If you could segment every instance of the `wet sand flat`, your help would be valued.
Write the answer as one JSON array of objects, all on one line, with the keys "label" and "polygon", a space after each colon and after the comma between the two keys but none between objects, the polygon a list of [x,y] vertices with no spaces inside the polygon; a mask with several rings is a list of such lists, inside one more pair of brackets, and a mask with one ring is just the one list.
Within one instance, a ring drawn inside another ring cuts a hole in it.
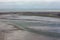
[{"label": "wet sand flat", "polygon": [[55,38],[51,37],[38,34],[26,31],[22,30],[16,30],[14,29],[18,29],[14,27],[14,26],[6,24],[7,23],[1,22],[0,23],[0,40],[60,40],[60,38]]}]

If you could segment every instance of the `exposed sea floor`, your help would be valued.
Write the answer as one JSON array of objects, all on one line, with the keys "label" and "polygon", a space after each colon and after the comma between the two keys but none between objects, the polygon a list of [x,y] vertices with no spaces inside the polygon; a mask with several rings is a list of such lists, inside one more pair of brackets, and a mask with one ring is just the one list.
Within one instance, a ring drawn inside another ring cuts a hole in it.
[{"label": "exposed sea floor", "polygon": [[52,37],[42,35],[31,32],[23,30],[17,30],[19,29],[14,27],[14,26],[7,24],[3,22],[0,22],[0,40],[60,40],[60,38]]},{"label": "exposed sea floor", "polygon": [[60,19],[58,18],[45,17],[37,16],[22,16],[16,15],[12,15],[8,14],[10,15],[2,15],[0,18],[0,33],[2,34],[0,34],[2,38],[0,39],[3,40],[60,40]]}]

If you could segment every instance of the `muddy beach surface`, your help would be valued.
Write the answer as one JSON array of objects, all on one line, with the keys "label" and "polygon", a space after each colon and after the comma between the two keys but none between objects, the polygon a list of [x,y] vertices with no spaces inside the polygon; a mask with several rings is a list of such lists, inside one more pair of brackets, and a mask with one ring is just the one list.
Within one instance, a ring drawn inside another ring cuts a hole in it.
[{"label": "muddy beach surface", "polygon": [[16,28],[13,26],[3,22],[0,22],[0,40],[60,40],[60,38],[55,38],[42,35],[30,32],[22,30],[18,30],[18,28]]},{"label": "muddy beach surface", "polygon": [[[0,17],[1,19],[0,19],[0,40],[60,40],[60,38],[56,38],[56,37],[49,37],[49,36],[41,35],[36,33],[33,33],[28,31],[22,30],[20,28],[18,28],[13,25],[11,25],[9,22],[7,23],[8,20],[12,19],[15,20],[16,18],[17,22],[21,22],[21,20],[25,21],[26,23],[29,23],[30,26],[27,27],[32,28],[37,30],[37,29],[41,29],[44,28],[45,29],[46,27],[45,28],[42,26],[42,28],[41,28],[41,26],[40,26],[40,22],[46,23],[47,22],[41,21],[42,20],[48,21],[49,20],[49,21],[54,21],[54,22],[57,21],[57,23],[60,22],[60,19],[55,19],[55,18],[53,19],[53,18],[48,18],[46,17],[47,19],[44,19],[45,17],[36,17],[36,16],[19,16],[19,18],[15,15],[14,17],[13,15],[11,16],[11,15],[4,15]],[[53,27],[49,28],[50,30]],[[36,25],[38,25],[37,27]],[[59,27],[57,29],[59,28],[60,29]],[[8,19],[6,20],[6,19]],[[13,17],[12,17],[13,16]],[[15,16],[16,16],[16,17]],[[13,19],[14,18],[14,19]],[[24,18],[25,18],[25,19]],[[18,19],[18,20],[17,19]],[[29,20],[28,20],[29,19]],[[55,20],[55,21],[54,20]],[[45,26],[45,25],[44,25]],[[51,25],[50,26],[51,26]],[[60,25],[59,25],[60,26]],[[37,28],[38,27],[38,28]],[[39,27],[40,27],[40,28]],[[48,27],[47,28],[48,28]],[[60,32],[60,31],[59,32]]]}]

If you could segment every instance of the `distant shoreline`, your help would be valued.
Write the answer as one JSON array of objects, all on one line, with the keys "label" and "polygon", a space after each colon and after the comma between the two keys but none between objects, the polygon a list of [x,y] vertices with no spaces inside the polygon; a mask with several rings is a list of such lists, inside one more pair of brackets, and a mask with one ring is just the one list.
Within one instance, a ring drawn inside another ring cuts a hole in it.
[{"label": "distant shoreline", "polygon": [[9,11],[0,11],[1,12],[60,12],[60,10],[24,10],[16,11],[12,10],[14,11],[11,10]]}]

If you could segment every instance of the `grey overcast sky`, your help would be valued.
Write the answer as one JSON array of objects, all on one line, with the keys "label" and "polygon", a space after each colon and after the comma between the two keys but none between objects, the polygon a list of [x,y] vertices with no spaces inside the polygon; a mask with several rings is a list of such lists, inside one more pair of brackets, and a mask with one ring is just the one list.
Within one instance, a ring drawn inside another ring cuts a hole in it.
[{"label": "grey overcast sky", "polygon": [[26,10],[60,10],[60,0],[0,0],[0,11],[13,11]]},{"label": "grey overcast sky", "polygon": [[60,0],[0,0],[0,2],[19,2],[23,1],[27,2],[30,1],[28,2],[33,1],[44,1],[49,2],[56,1],[60,1]]}]

